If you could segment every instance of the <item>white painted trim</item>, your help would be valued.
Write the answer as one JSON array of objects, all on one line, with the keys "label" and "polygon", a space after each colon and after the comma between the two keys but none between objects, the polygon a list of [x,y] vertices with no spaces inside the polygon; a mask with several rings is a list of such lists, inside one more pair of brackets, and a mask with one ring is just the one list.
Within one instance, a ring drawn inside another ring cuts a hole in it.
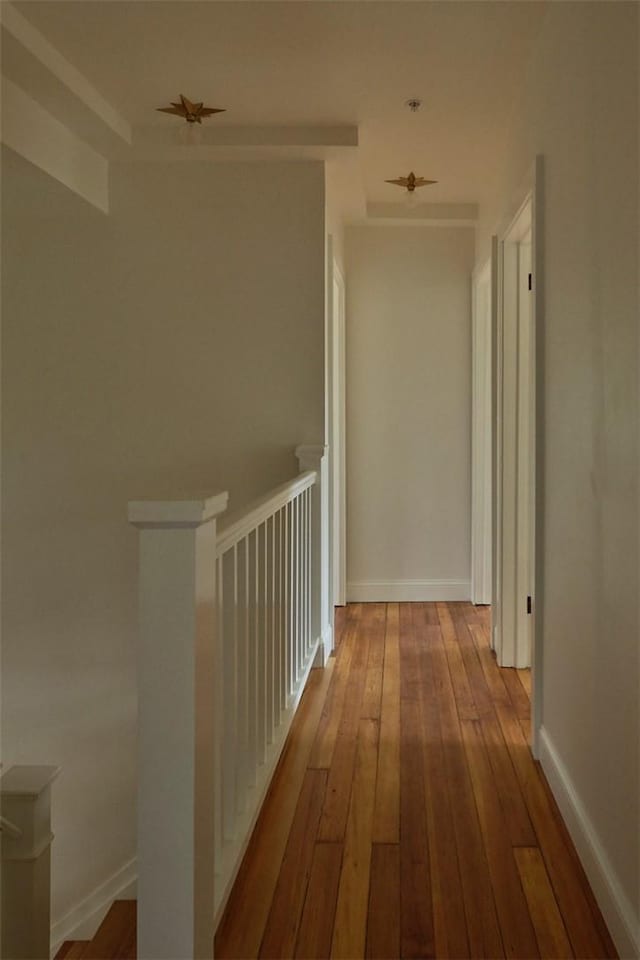
[{"label": "white painted trim", "polygon": [[539,734],[540,762],[573,841],[601,911],[621,958],[640,957],[640,917],[636,914],[633,904],[626,895],[595,827],[547,730],[541,726]]},{"label": "white painted trim", "polygon": [[[209,517],[209,503],[226,507],[226,495],[193,502],[194,522],[182,527],[183,502],[176,503],[177,526],[172,506],[163,525],[152,522],[141,527],[139,539],[137,676],[138,702],[137,854],[139,862],[138,881],[137,954],[139,960],[172,960],[178,956],[201,960],[210,957],[214,932],[211,906],[214,899],[215,839],[213,814],[216,806],[215,779],[216,685],[224,678],[222,669],[216,670],[218,617],[216,602],[216,516]],[[171,709],[167,709],[167,690],[171,696]],[[170,913],[163,908],[171,903]]]},{"label": "white painted trim", "polygon": [[[531,482],[532,522],[533,526],[529,578],[532,601],[531,627],[532,707],[532,752],[536,758],[539,753],[538,735],[543,721],[542,715],[544,583],[543,570],[545,442],[544,435],[544,228],[544,164],[542,155],[537,155],[519,188],[512,196],[499,229],[498,260],[495,282],[497,290],[494,338],[494,418],[495,432],[493,465],[494,469],[493,570],[493,644],[500,664],[511,665],[502,648],[503,637],[508,641],[514,629],[504,616],[505,603],[514,599],[503,583],[505,571],[511,573],[513,566],[502,554],[502,547],[510,533],[503,524],[503,450],[505,444],[503,414],[505,408],[503,379],[504,259],[505,240],[522,239],[527,230],[531,229],[532,276],[531,323],[532,378],[530,403],[532,411],[531,447],[532,475]],[[531,212],[528,222],[522,216],[528,204]]]},{"label": "white painted trim", "polygon": [[314,667],[323,668],[325,667],[334,647],[333,638],[333,626],[330,624],[325,627],[322,635],[313,664]]},{"label": "white painted trim", "polygon": [[108,164],[106,159],[77,137],[65,126],[15,84],[2,77],[2,142],[25,159],[61,183],[104,213],[108,213],[109,207],[108,180]]},{"label": "white painted trim", "polygon": [[[529,572],[533,570],[531,537],[527,535],[523,550],[521,514],[533,507],[531,502],[533,490],[532,474],[533,460],[528,446],[528,456],[523,458],[522,432],[524,425],[533,434],[533,404],[528,404],[528,417],[522,414],[521,405],[523,386],[523,359],[526,350],[527,374],[535,361],[529,340],[521,339],[523,325],[530,333],[534,320],[530,300],[522,297],[521,254],[523,238],[530,233],[533,214],[533,193],[529,190],[515,216],[499,239],[499,265],[500,287],[498,320],[501,348],[498,359],[498,377],[501,385],[499,417],[500,421],[499,468],[501,479],[498,507],[501,513],[502,540],[500,546],[500,612],[496,649],[499,666],[524,668],[531,666],[530,619],[526,614],[526,595],[535,596]],[[528,381],[532,390],[533,372]],[[522,503],[523,496],[526,500],[526,508]]]},{"label": "white painted trim", "polygon": [[359,581],[347,583],[347,597],[349,602],[413,602],[470,600],[470,580],[396,580],[394,581]]},{"label": "white painted trim", "polygon": [[374,217],[360,217],[346,221],[346,225],[351,226],[382,227],[404,227],[427,228],[458,228],[475,229],[478,221],[470,219],[447,218],[441,219],[425,218],[418,215],[412,215],[411,208],[407,208],[406,215],[382,217],[378,215]]},{"label": "white painted trim", "polygon": [[[132,137],[131,126],[123,116],[112,106],[77,68],[39,31],[10,3],[6,0],[0,5],[2,30],[10,35],[20,46],[28,57],[32,58],[47,71],[50,87],[57,82],[61,84],[70,96],[81,103],[121,142],[130,145]],[[22,73],[31,75],[32,71],[28,69]]]},{"label": "white painted trim", "polygon": [[532,657],[532,749],[535,758],[539,753],[539,732],[543,725],[544,593],[544,538],[545,429],[545,313],[544,298],[545,280],[544,219],[545,215],[544,198],[544,161],[542,155],[537,155],[529,175],[532,182],[533,207],[532,212],[533,324],[534,381],[532,387],[534,433],[532,454],[534,463],[533,518],[533,553],[532,586],[533,590]]},{"label": "white painted trim", "polygon": [[303,473],[292,480],[286,482],[248,506],[241,511],[238,516],[228,515],[219,522],[217,538],[217,554],[219,558],[232,547],[246,537],[264,522],[306,490],[314,486],[319,478],[318,474],[314,469]]},{"label": "white painted trim", "polygon": [[491,604],[492,546],[492,402],[491,398],[492,354],[492,257],[473,270],[472,279],[472,512],[471,535],[471,601],[475,604]]},{"label": "white painted trim", "polygon": [[[331,539],[332,543],[331,566],[331,606],[343,606],[346,602],[346,329],[345,314],[346,306],[344,278],[333,256],[333,244],[330,236],[330,275],[328,279],[329,317],[330,328],[328,350],[330,367],[328,380],[329,398],[329,443],[331,478]],[[336,304],[334,294],[334,283],[338,292],[338,304]]]},{"label": "white painted trim", "polygon": [[228,502],[228,492],[224,491],[191,499],[178,499],[168,500],[153,499],[129,501],[128,508],[128,521],[139,528],[154,527],[196,527],[213,519],[226,510]]},{"label": "white painted trim", "polygon": [[12,830],[2,832],[0,848],[3,922],[0,951],[3,957],[42,957],[47,955],[50,946],[51,856],[52,833],[51,828],[51,800],[52,786],[60,771],[60,767],[48,765],[13,765],[0,778],[0,807],[3,821],[10,824]]},{"label": "white painted trim", "polygon": [[465,225],[475,225],[479,215],[479,208],[477,203],[439,203],[419,202],[412,206],[397,202],[371,202],[367,204],[367,218],[372,219],[420,220],[429,223],[444,223],[448,225],[455,225],[461,222]]},{"label": "white painted trim", "polygon": [[494,234],[491,238],[491,369],[492,374],[491,389],[491,418],[492,422],[491,451],[491,477],[490,481],[491,503],[491,648],[496,653],[501,627],[501,583],[500,579],[501,563],[501,517],[498,507],[501,495],[500,453],[502,430],[501,415],[501,378],[500,369],[501,345],[498,318],[499,294],[499,278],[498,237]]},{"label": "white painted trim", "polygon": [[88,896],[52,925],[51,930],[51,958],[55,955],[65,940],[91,940],[115,899],[131,899],[136,897],[137,865],[136,858],[132,858]]},{"label": "white painted trim", "polygon": [[295,454],[301,471],[316,471],[317,481],[313,488],[312,529],[311,539],[314,558],[312,565],[311,590],[311,607],[312,611],[311,634],[320,640],[333,622],[333,611],[330,594],[331,588],[330,579],[331,563],[330,559],[331,537],[330,514],[330,485],[328,447],[324,445],[303,445],[296,448]]},{"label": "white painted trim", "polygon": [[[5,803],[8,799],[13,802],[37,800],[43,793],[59,776],[61,768],[55,765],[13,765],[2,776],[0,783],[0,796]],[[31,843],[35,838],[31,835],[30,839]]]},{"label": "white painted trim", "polygon": [[[208,147],[309,147],[352,148],[358,146],[358,126],[354,124],[328,125],[242,125],[226,124],[222,126],[204,126],[199,143],[187,148],[191,153],[198,154]],[[137,125],[134,130],[134,145],[135,149],[149,145],[175,145],[176,139],[175,124],[170,121],[165,122],[159,118],[157,123],[144,125]]]}]

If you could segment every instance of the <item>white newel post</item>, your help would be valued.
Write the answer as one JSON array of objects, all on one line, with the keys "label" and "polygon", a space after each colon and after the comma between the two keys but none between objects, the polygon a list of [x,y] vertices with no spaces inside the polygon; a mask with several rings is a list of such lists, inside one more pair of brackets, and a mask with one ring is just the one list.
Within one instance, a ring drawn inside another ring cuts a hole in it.
[{"label": "white newel post", "polygon": [[214,915],[214,701],[216,602],[216,517],[227,508],[227,492],[200,499],[165,501],[130,501],[129,521],[140,529],[138,691],[138,960],[211,960],[213,955]]},{"label": "white newel post", "polygon": [[315,666],[324,666],[333,648],[333,618],[329,603],[329,496],[327,447],[323,445],[302,445],[295,450],[301,472],[316,471],[318,479],[313,488],[312,528],[312,632],[314,637],[320,637],[321,641]]},{"label": "white newel post", "polygon": [[25,766],[12,766],[0,779],[0,802],[2,851],[1,904],[2,930],[0,955],[8,960],[42,960],[49,957],[50,945],[50,856],[53,837],[51,830],[51,784],[60,771],[56,766]]}]

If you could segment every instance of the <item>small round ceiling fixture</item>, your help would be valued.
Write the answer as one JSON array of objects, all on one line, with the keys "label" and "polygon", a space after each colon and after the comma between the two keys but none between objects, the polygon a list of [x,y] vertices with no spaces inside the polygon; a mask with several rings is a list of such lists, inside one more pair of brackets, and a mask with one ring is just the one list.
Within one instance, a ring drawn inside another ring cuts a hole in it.
[{"label": "small round ceiling fixture", "polygon": [[409,108],[413,113],[418,112],[422,105],[422,99],[413,97],[405,101],[405,106]]}]

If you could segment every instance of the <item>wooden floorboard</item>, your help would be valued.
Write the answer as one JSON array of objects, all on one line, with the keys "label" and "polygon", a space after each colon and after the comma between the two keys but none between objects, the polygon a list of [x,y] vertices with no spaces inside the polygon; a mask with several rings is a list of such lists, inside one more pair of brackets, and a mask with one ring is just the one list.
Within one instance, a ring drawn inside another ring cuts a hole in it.
[{"label": "wooden floorboard", "polygon": [[315,737],[309,761],[309,766],[321,769],[330,769],[342,714],[343,705],[349,686],[349,679],[353,650],[356,640],[357,621],[354,619],[346,624],[342,634],[342,641],[334,659],[335,664],[334,673]]},{"label": "wooden floorboard", "polygon": [[135,956],[136,936],[136,920],[137,904],[135,900],[118,900],[113,904],[92,940],[83,951],[82,956],[86,960],[111,960],[116,957],[120,960],[126,960]]},{"label": "wooden floorboard", "polygon": [[475,796],[483,842],[485,847],[506,956],[517,960],[539,956],[535,935],[513,855],[509,832],[505,827],[505,817],[494,776],[487,755],[479,722],[462,720],[461,729]]},{"label": "wooden floorboard", "polygon": [[81,960],[86,949],[89,943],[86,939],[79,941],[65,941],[59,949],[55,956],[55,960]]},{"label": "wooden floorboard", "polygon": [[373,617],[363,620],[363,629],[367,631],[369,638],[369,651],[365,679],[361,716],[374,719],[380,719],[383,679],[383,671],[385,644],[386,618],[386,604],[370,604],[366,606],[373,609]]},{"label": "wooden floorboard", "polygon": [[429,663],[434,676],[435,690],[440,721],[445,765],[445,773],[452,813],[463,892],[470,956],[474,958],[499,958],[505,955],[496,909],[486,853],[480,828],[480,824],[464,748],[446,656],[439,629],[433,635]]},{"label": "wooden floorboard", "polygon": [[400,827],[400,671],[399,648],[399,604],[389,604],[386,617],[379,750],[379,759],[374,812],[373,842],[380,844],[399,843]]},{"label": "wooden floorboard", "polygon": [[308,766],[311,749],[317,730],[323,705],[333,672],[334,660],[324,671],[312,670],[304,693],[293,721],[286,745],[276,771],[216,935],[216,957],[233,957],[243,960],[258,956],[296,809]]},{"label": "wooden floorboard", "polygon": [[490,609],[465,603],[351,604],[338,614],[333,676],[313,676],[243,863],[216,938],[216,957],[382,958],[615,957],[614,947],[540,766],[530,753],[530,672],[499,669],[490,647]]},{"label": "wooden floorboard", "polygon": [[[320,842],[340,842],[344,840],[355,767],[358,727],[362,714],[370,641],[370,634],[364,625],[354,640],[354,649],[351,659],[346,695],[342,704],[335,744],[333,751],[318,837]],[[369,613],[367,623],[374,623],[373,619]]]},{"label": "wooden floorboard", "polygon": [[316,843],[314,851],[311,872],[298,934],[295,956],[304,960],[324,960],[330,955],[342,861],[342,844]]},{"label": "wooden floorboard", "polygon": [[326,788],[327,772],[323,770],[307,769],[288,839],[260,949],[260,957],[265,958],[289,957],[293,955],[310,875],[320,816]]},{"label": "wooden floorboard", "polygon": [[370,718],[361,718],[358,728],[354,780],[350,800],[332,942],[331,955],[342,960],[364,956],[366,939],[372,841],[373,815],[378,752],[378,721]]},{"label": "wooden floorboard", "polygon": [[464,958],[471,956],[465,918],[464,897],[456,844],[455,828],[447,780],[445,758],[434,674],[431,661],[432,647],[439,640],[439,626],[429,622],[425,605],[414,605],[416,627],[426,639],[420,646],[422,740],[427,828],[430,856],[430,875],[432,891],[435,956]]},{"label": "wooden floorboard", "polygon": [[372,960],[393,960],[400,956],[400,868],[399,847],[398,843],[374,843],[372,847],[371,866],[371,877],[367,921],[366,956]]},{"label": "wooden floorboard", "polygon": [[410,604],[402,604],[400,609],[401,727],[400,758],[400,918],[401,957],[414,958],[431,957],[435,955],[431,873],[425,798],[422,709],[422,682],[420,670],[420,639],[415,628]]},{"label": "wooden floorboard", "polygon": [[562,918],[551,885],[542,856],[538,848],[523,847],[514,850],[516,862],[534,926],[541,956],[552,958],[572,958],[573,954]]}]

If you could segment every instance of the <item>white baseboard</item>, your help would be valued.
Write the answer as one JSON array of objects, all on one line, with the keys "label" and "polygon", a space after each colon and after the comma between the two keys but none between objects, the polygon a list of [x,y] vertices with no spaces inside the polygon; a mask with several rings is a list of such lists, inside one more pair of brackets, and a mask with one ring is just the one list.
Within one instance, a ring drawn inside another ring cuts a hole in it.
[{"label": "white baseboard", "polygon": [[349,602],[413,602],[470,600],[470,580],[395,580],[393,581],[370,581],[350,582],[347,586],[347,597]]},{"label": "white baseboard", "polygon": [[62,918],[52,925],[50,941],[51,945],[51,957],[55,956],[62,943],[67,940],[91,940],[115,899],[134,899],[136,895],[137,863],[135,858],[133,858]]},{"label": "white baseboard", "polygon": [[640,918],[636,914],[634,906],[626,895],[612,866],[603,845],[562,760],[546,729],[542,727],[539,733],[540,761],[575,846],[609,930],[622,960],[640,957]]},{"label": "white baseboard", "polygon": [[324,649],[324,664],[326,664],[328,659],[333,651],[334,646],[333,633],[333,628],[331,624],[328,624],[323,632],[322,641],[322,645]]},{"label": "white baseboard", "polygon": [[333,630],[332,625],[328,624],[316,642],[316,652],[312,664],[313,668],[324,668],[333,650]]}]

